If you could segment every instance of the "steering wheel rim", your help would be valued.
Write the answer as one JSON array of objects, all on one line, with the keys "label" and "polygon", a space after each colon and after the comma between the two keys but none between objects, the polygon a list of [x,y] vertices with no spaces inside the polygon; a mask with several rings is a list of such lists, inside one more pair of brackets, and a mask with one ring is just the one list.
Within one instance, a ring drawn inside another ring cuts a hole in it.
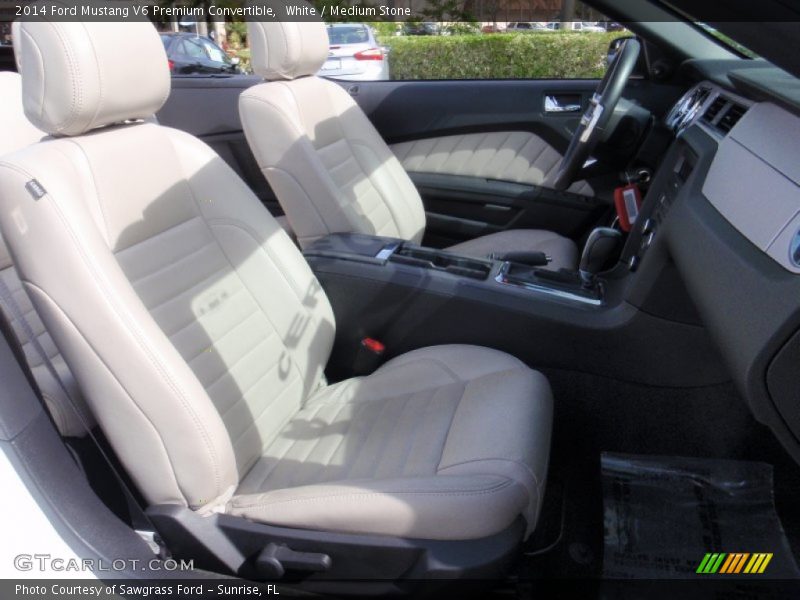
[{"label": "steering wheel rim", "polygon": [[549,186],[558,191],[563,191],[570,187],[595,146],[608,123],[637,62],[641,48],[640,42],[633,37],[625,41],[594,93],[589,105],[572,137],[568,148]]}]

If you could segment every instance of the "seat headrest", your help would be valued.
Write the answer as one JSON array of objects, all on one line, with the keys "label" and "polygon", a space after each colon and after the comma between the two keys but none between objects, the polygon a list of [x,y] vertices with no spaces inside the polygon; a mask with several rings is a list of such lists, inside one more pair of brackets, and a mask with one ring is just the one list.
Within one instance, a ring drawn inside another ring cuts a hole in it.
[{"label": "seat headrest", "polygon": [[[326,27],[321,21],[301,22],[249,21],[247,25],[248,35],[251,51],[251,65],[255,73],[267,80],[290,80],[317,73],[327,58],[329,51],[329,43]],[[261,2],[258,4],[270,4],[270,2]]]},{"label": "seat headrest", "polygon": [[52,135],[76,136],[96,128],[128,120],[150,118],[164,103],[170,91],[170,74],[164,47],[153,25],[147,22],[57,22],[38,20],[22,22],[15,29],[14,41],[23,80],[23,102],[26,115],[33,124]]}]

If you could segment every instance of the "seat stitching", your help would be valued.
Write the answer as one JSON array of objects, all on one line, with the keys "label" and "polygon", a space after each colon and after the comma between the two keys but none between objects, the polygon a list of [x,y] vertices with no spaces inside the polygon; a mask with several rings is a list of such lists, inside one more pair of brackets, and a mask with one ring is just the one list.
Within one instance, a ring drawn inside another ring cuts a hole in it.
[{"label": "seat stitching", "polygon": [[170,294],[165,300],[161,301],[154,305],[147,307],[149,312],[153,313],[167,305],[182,298],[182,297],[196,288],[204,284],[210,279],[226,271],[227,271],[229,265],[225,265],[206,275],[201,279],[194,281],[188,288],[184,289],[179,292]]},{"label": "seat stitching", "polygon": [[[375,453],[372,464],[369,478],[376,479],[376,474],[380,469],[383,460],[388,449],[388,435],[384,443],[380,446],[379,451]],[[416,396],[422,393],[422,389],[418,392],[409,394],[403,398],[402,403],[399,409],[399,414],[394,420],[395,426],[407,409],[412,399]],[[394,398],[388,398],[385,403],[387,409],[394,408],[394,404],[398,401]]]},{"label": "seat stitching", "polygon": [[395,229],[400,232],[400,220],[398,215],[393,208],[391,203],[388,198],[375,183],[372,178],[363,165],[354,150],[354,146],[360,146],[365,148],[373,155],[375,151],[371,148],[369,144],[356,139],[352,140],[345,137],[345,141],[350,149],[351,155],[372,188],[379,197],[383,204],[388,210],[395,225]]},{"label": "seat stitching", "polygon": [[[119,378],[110,367],[72,320],[54,300],[51,296],[40,287],[28,281],[25,283],[30,287],[39,290],[40,293],[51,301],[59,311],[69,325],[73,327],[80,338],[92,352],[94,357],[105,370],[128,399],[132,407],[144,420],[150,427],[161,444],[161,448],[168,464],[171,468],[172,482],[175,488],[184,495],[184,500],[186,500],[184,492],[178,482],[176,469],[160,431],[155,425],[150,418],[134,399],[132,394],[128,391]],[[28,173],[22,172],[24,176],[31,177]]]},{"label": "seat stitching", "polygon": [[[367,444],[375,429],[378,423],[382,418],[391,400],[390,398],[382,399],[382,400],[374,418],[372,420],[366,433],[363,437],[363,441],[359,448],[358,453],[354,458],[352,462],[348,467],[343,477],[348,480],[352,472],[361,457],[363,449]],[[374,404],[369,405],[374,407]]]},{"label": "seat stitching", "polygon": [[[230,365],[226,365],[224,372],[207,385],[203,387],[208,390],[220,382],[226,375],[230,375],[233,369],[243,360],[254,353],[259,348],[269,341],[272,336],[272,331],[269,335],[265,336],[249,348]],[[270,369],[277,365],[279,361],[276,361]]]},{"label": "seat stitching", "polygon": [[445,467],[437,468],[437,474],[443,473],[445,471],[452,468],[468,464],[497,461],[513,463],[521,467],[529,473],[537,487],[540,485],[539,479],[529,465],[521,461],[513,459],[497,457],[498,458],[487,458],[468,460],[450,464]]},{"label": "seat stitching", "polygon": [[[132,285],[136,286],[144,281],[165,273],[167,271],[174,268],[197,255],[212,246],[214,245],[211,241],[195,249],[186,254],[171,261],[153,271],[151,271],[134,280],[131,280]],[[151,237],[148,241],[152,241]]]},{"label": "seat stitching", "polygon": [[[272,365],[244,390],[240,392],[238,398],[221,412],[219,416],[223,417],[229,413],[236,405],[245,400],[246,395],[267,376],[271,374],[273,370],[280,364],[277,361]],[[228,371],[211,385],[215,385],[225,376],[231,372]],[[254,347],[254,348],[258,347],[268,340],[266,337],[265,339]]]},{"label": "seat stitching", "polygon": [[[303,307],[303,300],[295,287],[294,283],[289,279],[281,266],[281,262],[275,259],[270,250],[258,241],[258,238],[245,226],[237,221],[226,219],[204,219],[209,230],[213,235],[213,224],[218,224],[237,228],[249,236],[260,250],[265,254],[271,264],[280,275],[290,289],[294,292],[299,303]],[[242,285],[247,291],[273,330],[278,333],[279,329],[266,310],[258,300],[256,295],[250,288],[240,274],[233,262],[228,256],[220,243],[216,241],[223,255],[226,259],[230,267],[236,275]],[[284,343],[284,347],[290,356],[290,364],[300,378],[303,379],[303,375],[295,360],[291,357],[291,353]],[[309,315],[308,310],[304,314]]]},{"label": "seat stitching", "polygon": [[[294,446],[294,441],[287,446],[279,457],[274,457],[274,462],[264,475],[258,487],[258,490],[262,490],[270,476],[281,463]],[[282,426],[280,431],[282,431],[285,426],[292,418],[296,417],[298,413],[296,413],[286,419],[286,423]],[[265,458],[262,454],[261,459]],[[274,443],[275,439],[271,442]]]},{"label": "seat stitching", "polygon": [[[151,241],[156,237],[160,237],[173,232],[173,230],[177,229],[193,221],[201,218],[198,214],[191,217],[174,225],[172,225],[162,230],[156,235],[132,244],[116,251],[116,254],[127,254],[129,250]],[[209,242],[202,247],[205,247],[213,242]]]},{"label": "seat stitching", "polygon": [[[166,334],[171,339],[181,334],[191,326],[199,324],[199,320],[193,313],[189,321],[180,325],[177,329]],[[234,298],[245,291],[242,287],[237,287],[237,289],[231,292],[230,296],[228,296],[228,300]],[[198,356],[196,354],[189,362]],[[258,311],[254,311],[253,314]]]},{"label": "seat stitching", "polygon": [[[296,379],[287,384],[279,393],[266,404],[262,408],[259,414],[252,419],[244,430],[237,436],[236,441],[242,438],[250,429],[254,427],[258,419],[286,393],[291,389],[296,380]],[[254,459],[257,461],[259,456]],[[261,451],[263,453],[263,445]]]},{"label": "seat stitching", "polygon": [[234,508],[251,508],[268,507],[283,504],[317,502],[323,500],[346,499],[357,499],[390,495],[415,496],[414,495],[451,497],[458,496],[475,496],[495,494],[518,483],[514,480],[505,477],[503,481],[488,488],[473,490],[427,491],[421,490],[403,491],[387,490],[375,492],[328,494],[307,498],[294,498],[272,501],[260,501],[249,503],[236,502],[242,497],[232,499],[230,505]]},{"label": "seat stitching", "polygon": [[[345,441],[352,427],[353,419],[351,419],[347,424],[343,433],[339,441],[332,452],[329,455],[322,464],[328,466],[338,452],[342,445]],[[345,403],[338,406],[336,412],[330,422],[331,424],[335,423],[345,408],[350,405]]]},{"label": "seat stitching", "polygon": [[[302,459],[296,459],[297,462],[301,464],[305,464],[309,457],[317,447],[323,438],[318,435],[313,441],[310,447]],[[311,414],[304,417],[309,421],[312,421],[317,418],[322,408],[322,405],[315,407],[315,410]],[[294,474],[290,476],[288,483],[285,487],[295,487],[295,482],[297,478],[297,471]],[[293,447],[297,445],[297,440],[292,445]]]},{"label": "seat stitching", "polygon": [[[212,347],[218,344],[248,321],[254,316],[259,314],[259,310],[256,307],[254,310],[238,320],[235,325],[229,325],[224,333],[218,339],[211,338],[209,343],[203,348],[189,359],[185,359],[189,364],[198,358]],[[196,324],[203,327],[202,323],[196,317],[189,325]],[[235,360],[234,365],[230,365],[229,369],[233,367],[237,362],[247,354],[245,354]],[[176,334],[184,331],[189,326],[187,326],[178,331]],[[271,332],[265,339],[271,337],[276,332]],[[246,353],[252,351],[252,348],[246,351]],[[229,299],[235,296],[232,294]],[[204,333],[209,334],[204,329]]]},{"label": "seat stitching", "polygon": [[[405,475],[409,459],[414,449],[419,438],[419,434],[422,427],[419,425],[413,428],[412,436],[407,436],[407,443],[401,463],[401,473]],[[431,395],[425,404],[425,408],[423,416],[424,422],[429,420],[431,411],[438,393],[442,392],[443,388],[437,388]]]},{"label": "seat stitching", "polygon": [[[77,149],[85,161],[87,168],[92,180],[94,193],[94,200],[102,217],[105,230],[106,243],[110,245],[110,228],[106,212],[100,197],[99,187],[95,173],[91,166],[91,162],[85,149],[71,137],[65,141]],[[55,150],[63,156],[69,161],[70,157],[58,145],[54,145]]]}]

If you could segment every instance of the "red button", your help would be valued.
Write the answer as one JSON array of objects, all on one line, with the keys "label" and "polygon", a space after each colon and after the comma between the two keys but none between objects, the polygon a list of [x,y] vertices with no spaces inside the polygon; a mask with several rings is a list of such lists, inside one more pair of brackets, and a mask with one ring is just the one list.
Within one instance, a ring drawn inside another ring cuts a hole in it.
[{"label": "red button", "polygon": [[362,339],[361,343],[363,347],[376,354],[382,354],[385,350],[385,345],[381,342],[375,339],[369,337]]}]

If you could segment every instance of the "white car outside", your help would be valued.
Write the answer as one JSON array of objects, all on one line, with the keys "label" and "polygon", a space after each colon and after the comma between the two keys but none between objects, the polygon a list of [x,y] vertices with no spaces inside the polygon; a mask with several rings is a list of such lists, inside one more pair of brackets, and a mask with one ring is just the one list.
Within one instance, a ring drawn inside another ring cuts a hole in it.
[{"label": "white car outside", "polygon": [[569,31],[593,33],[603,33],[607,30],[595,23],[589,22],[572,21],[565,24],[560,22],[551,22],[546,25],[547,29],[555,31]]},{"label": "white car outside", "polygon": [[328,25],[327,29],[329,38],[329,55],[318,75],[337,79],[360,81],[389,80],[389,69],[387,53],[378,43],[371,28],[364,23],[339,23]]}]

